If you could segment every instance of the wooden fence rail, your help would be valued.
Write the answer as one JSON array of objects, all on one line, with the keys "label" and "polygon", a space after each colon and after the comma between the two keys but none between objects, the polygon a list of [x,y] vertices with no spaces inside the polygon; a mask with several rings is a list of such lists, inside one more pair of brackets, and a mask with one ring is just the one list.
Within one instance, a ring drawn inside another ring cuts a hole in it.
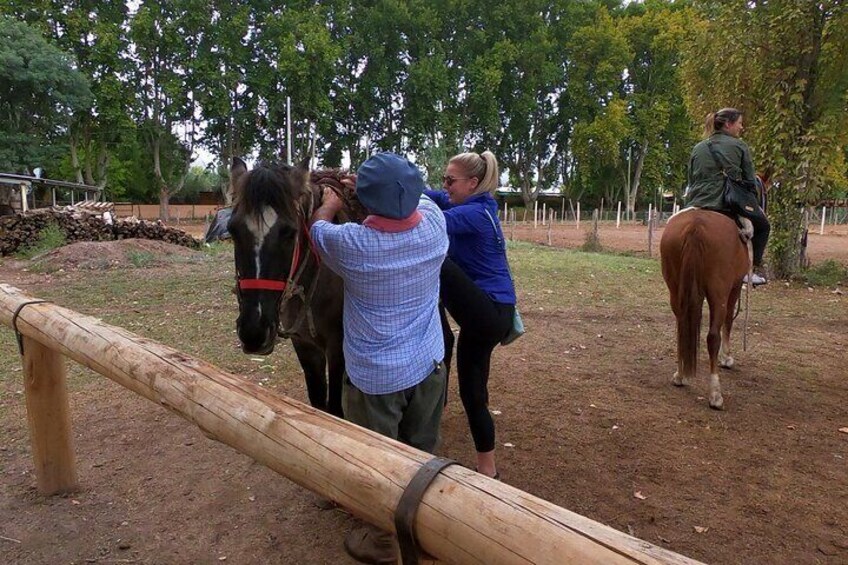
[{"label": "wooden fence rail", "polygon": [[[76,478],[65,387],[64,355],[197,424],[207,436],[231,446],[300,485],[333,500],[365,520],[387,530],[394,530],[393,512],[408,482],[431,456],[271,392],[174,349],[51,303],[30,303],[33,299],[14,287],[0,283],[0,322],[12,327],[14,313],[20,309],[16,325],[23,337],[27,406],[39,487],[46,494],[75,489]],[[415,536],[423,550],[446,563],[551,564],[575,563],[624,564],[692,564],[697,562],[630,536],[455,464],[438,476],[424,495],[415,520]]]}]

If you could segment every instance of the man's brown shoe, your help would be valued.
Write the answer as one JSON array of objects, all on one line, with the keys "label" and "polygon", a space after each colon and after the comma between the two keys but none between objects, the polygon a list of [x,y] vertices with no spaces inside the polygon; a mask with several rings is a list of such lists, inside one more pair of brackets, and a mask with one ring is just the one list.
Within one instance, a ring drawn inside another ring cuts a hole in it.
[{"label": "man's brown shoe", "polygon": [[345,538],[344,547],[350,556],[360,562],[375,565],[395,565],[398,560],[394,536],[370,525],[351,531]]}]

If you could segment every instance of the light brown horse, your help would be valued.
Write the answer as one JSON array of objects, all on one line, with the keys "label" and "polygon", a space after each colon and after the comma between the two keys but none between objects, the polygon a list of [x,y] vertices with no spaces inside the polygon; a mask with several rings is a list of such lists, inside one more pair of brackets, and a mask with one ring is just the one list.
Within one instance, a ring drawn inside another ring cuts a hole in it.
[{"label": "light brown horse", "polygon": [[671,381],[675,386],[684,386],[684,379],[696,377],[703,301],[708,301],[710,319],[707,340],[710,362],[709,405],[713,408],[722,410],[723,402],[717,366],[729,368],[735,363],[730,354],[730,335],[733,323],[735,306],[740,295],[743,277],[749,270],[750,262],[746,245],[740,238],[738,227],[731,218],[718,212],[698,209],[687,209],[672,217],[665,228],[660,244],[663,276],[670,293],[670,302],[677,321],[677,340],[678,368]]}]

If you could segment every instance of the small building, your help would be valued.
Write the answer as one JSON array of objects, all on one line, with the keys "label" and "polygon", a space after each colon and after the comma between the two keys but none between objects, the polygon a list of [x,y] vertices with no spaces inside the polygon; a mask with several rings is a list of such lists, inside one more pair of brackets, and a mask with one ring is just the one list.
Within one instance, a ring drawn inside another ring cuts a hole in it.
[{"label": "small building", "polygon": [[100,187],[65,181],[47,179],[31,176],[4,173],[0,173],[0,215],[6,215],[25,211],[34,208],[78,203],[84,201],[100,201],[102,196],[102,188]]}]

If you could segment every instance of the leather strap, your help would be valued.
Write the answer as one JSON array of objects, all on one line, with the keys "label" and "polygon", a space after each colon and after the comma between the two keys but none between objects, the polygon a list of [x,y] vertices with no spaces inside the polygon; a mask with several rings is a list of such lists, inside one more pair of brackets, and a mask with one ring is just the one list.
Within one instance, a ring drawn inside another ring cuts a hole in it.
[{"label": "leather strap", "polygon": [[20,313],[25,306],[34,304],[45,303],[49,301],[38,299],[36,300],[27,301],[20,304],[15,311],[12,317],[12,327],[15,333],[18,344],[20,355],[24,355],[23,337],[17,327],[18,318]]},{"label": "leather strap", "polygon": [[443,469],[458,462],[446,458],[434,457],[425,463],[412,478],[403,492],[396,508],[394,518],[397,537],[401,553],[401,561],[403,565],[418,565],[420,557],[420,550],[414,535],[414,523],[417,510],[424,495],[430,485]]},{"label": "leather strap", "polygon": [[238,281],[239,289],[244,290],[261,290],[284,291],[287,285],[286,281],[267,279],[240,279]]}]

